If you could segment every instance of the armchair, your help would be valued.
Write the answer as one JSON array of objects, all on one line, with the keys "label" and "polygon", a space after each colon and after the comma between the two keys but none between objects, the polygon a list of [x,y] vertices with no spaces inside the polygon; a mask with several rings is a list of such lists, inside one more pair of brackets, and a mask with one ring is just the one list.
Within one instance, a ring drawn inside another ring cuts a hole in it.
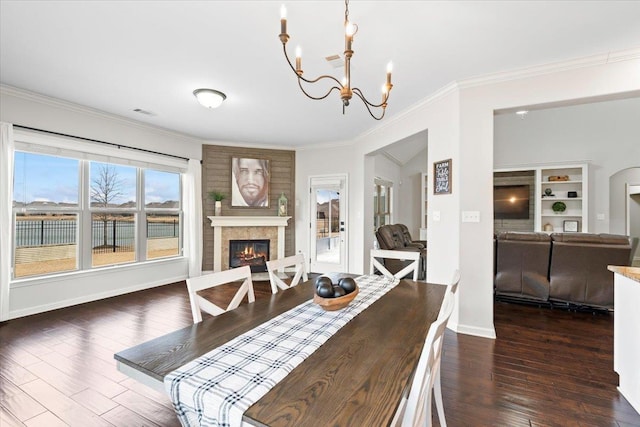
[{"label": "armchair", "polygon": [[[376,238],[381,249],[386,250],[416,252],[420,252],[420,260],[419,279],[424,279],[426,276],[426,241],[413,241],[407,227],[403,224],[390,224],[379,227],[376,233]],[[394,274],[406,267],[410,262],[393,259],[389,259],[385,261],[385,266],[390,272]]]}]

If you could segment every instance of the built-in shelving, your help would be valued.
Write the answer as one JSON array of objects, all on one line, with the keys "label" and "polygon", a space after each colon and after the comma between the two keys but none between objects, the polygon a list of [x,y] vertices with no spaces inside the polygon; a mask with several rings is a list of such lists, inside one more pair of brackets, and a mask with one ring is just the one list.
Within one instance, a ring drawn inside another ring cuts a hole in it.
[{"label": "built-in shelving", "polygon": [[[539,202],[536,206],[536,216],[535,227],[536,231],[547,231],[560,232],[567,231],[564,221],[578,221],[577,232],[588,232],[588,169],[586,164],[574,165],[542,167],[536,169],[537,182],[536,187],[536,196]],[[554,203],[559,201],[563,202],[567,209],[563,212],[554,212],[552,207]],[[554,180],[554,177],[566,177],[566,180]],[[551,190],[551,196],[546,195],[545,190]],[[569,196],[575,193],[575,197]]]}]

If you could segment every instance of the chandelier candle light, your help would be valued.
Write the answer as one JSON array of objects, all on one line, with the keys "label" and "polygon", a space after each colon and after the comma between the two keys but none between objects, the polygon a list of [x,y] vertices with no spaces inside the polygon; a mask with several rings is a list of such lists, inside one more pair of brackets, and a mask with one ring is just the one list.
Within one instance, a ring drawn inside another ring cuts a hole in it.
[{"label": "chandelier candle light", "polygon": [[[349,17],[348,0],[345,0],[345,15],[344,19],[345,33],[345,42],[344,59],[345,75],[341,81],[334,77],[329,75],[322,75],[314,79],[308,79],[303,76],[301,52],[300,47],[296,48],[295,68],[287,55],[286,45],[289,39],[287,32],[286,9],[284,5],[281,6],[281,32],[279,37],[282,44],[285,57],[289,65],[297,77],[299,86],[302,92],[308,97],[315,100],[320,100],[325,98],[334,90],[339,91],[343,106],[343,115],[345,111],[345,107],[349,106],[353,94],[357,95],[363,102],[369,113],[374,119],[380,120],[384,117],[390,92],[393,86],[391,82],[392,62],[388,63],[386,72],[386,82],[382,87],[382,100],[380,104],[375,104],[366,99],[361,90],[356,87],[351,87],[351,79],[350,62],[354,53],[352,46],[354,37],[358,30],[357,25],[349,21]],[[316,97],[309,94],[304,88],[302,82],[312,84],[326,79],[333,80],[338,86],[333,86],[322,96]],[[372,110],[381,108],[380,116],[376,116]]]}]

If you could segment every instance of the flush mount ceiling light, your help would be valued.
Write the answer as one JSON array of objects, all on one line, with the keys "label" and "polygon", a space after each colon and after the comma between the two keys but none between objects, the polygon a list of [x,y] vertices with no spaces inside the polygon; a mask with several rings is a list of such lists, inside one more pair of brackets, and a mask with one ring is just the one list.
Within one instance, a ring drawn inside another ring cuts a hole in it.
[{"label": "flush mount ceiling light", "polygon": [[[352,49],[353,39],[358,30],[358,26],[349,21],[349,17],[348,0],[345,0],[345,7],[344,23],[345,31],[345,39],[344,62],[345,72],[344,76],[341,80],[329,75],[322,75],[314,79],[308,79],[303,76],[303,71],[301,67],[301,52],[299,46],[296,50],[295,68],[287,55],[286,44],[290,38],[285,29],[287,25],[286,18],[286,10],[283,4],[281,8],[281,32],[279,37],[282,44],[285,57],[290,67],[296,75],[300,89],[308,97],[315,100],[320,100],[325,98],[334,90],[339,91],[343,107],[343,115],[354,93],[361,99],[371,116],[377,120],[381,120],[384,116],[386,109],[390,91],[392,89],[391,78],[392,65],[390,61],[387,67],[386,82],[382,87],[382,100],[380,104],[375,104],[366,99],[364,95],[360,89],[351,85],[350,60],[354,53]],[[324,95],[317,97],[310,95],[303,86],[303,82],[309,84],[317,83],[328,79],[336,83]],[[379,109],[379,116],[375,115],[372,109]]]},{"label": "flush mount ceiling light", "polygon": [[226,98],[225,94],[219,91],[211,89],[202,88],[194,91],[193,93],[196,98],[201,105],[207,108],[213,109],[219,107]]},{"label": "flush mount ceiling light", "polygon": [[523,120],[528,113],[528,110],[519,110],[518,112],[517,110],[515,114],[519,116]]}]

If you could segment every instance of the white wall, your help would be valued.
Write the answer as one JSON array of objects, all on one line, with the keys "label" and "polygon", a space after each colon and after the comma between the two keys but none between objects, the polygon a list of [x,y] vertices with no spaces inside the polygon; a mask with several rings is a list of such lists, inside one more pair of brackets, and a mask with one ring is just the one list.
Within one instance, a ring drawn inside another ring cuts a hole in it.
[{"label": "white wall", "polygon": [[[351,176],[350,207],[354,212],[351,224],[351,270],[355,272],[369,266],[366,255],[373,242],[364,231],[371,228],[373,223],[369,219],[370,194],[363,185],[373,180],[373,167],[367,163],[366,154],[423,130],[429,131],[428,157],[430,169],[434,161],[452,158],[453,191],[451,195],[434,196],[429,188],[429,204],[427,281],[436,282],[448,282],[454,268],[460,268],[462,277],[457,306],[449,326],[458,331],[488,337],[494,336],[493,321],[493,255],[492,244],[493,222],[492,189],[494,162],[494,111],[526,105],[533,105],[626,93],[640,90],[640,55],[610,53],[571,63],[557,64],[516,73],[491,76],[446,87],[438,94],[356,140],[351,161],[340,167]],[[308,151],[299,153],[305,165],[313,163],[321,151],[323,159],[340,159],[345,149],[334,152],[328,148],[314,152]],[[460,223],[461,211],[477,211],[480,215],[480,223]],[[298,183],[305,181],[306,171],[304,166],[297,168]],[[433,212],[440,212],[440,220],[435,222]],[[363,222],[359,230],[355,230],[358,221]]]},{"label": "white wall", "polygon": [[[2,86],[0,94],[0,121],[87,138],[105,141],[195,159],[201,159],[201,142],[196,139],[155,128],[79,106]],[[12,282],[9,294],[9,319],[99,299],[182,280],[187,277],[188,267],[186,258],[173,259],[150,261],[145,263],[66,273],[46,278],[26,278]],[[11,227],[11,224],[0,224],[0,227]]]},{"label": "white wall", "polygon": [[628,185],[640,185],[640,167],[634,167],[618,171],[609,178],[609,186],[610,204],[609,211],[611,212],[610,223],[610,232],[614,234],[626,234],[627,230],[627,224],[626,211],[628,200]]},{"label": "white wall", "polygon": [[[626,99],[596,102],[586,104],[537,110],[532,110],[522,120],[513,113],[495,115],[495,131],[494,168],[514,166],[561,163],[589,163],[590,176],[589,185],[589,230],[597,233],[610,232],[610,222],[609,201],[609,177],[619,170],[634,166],[640,166],[640,97]],[[604,214],[604,220],[597,220],[597,214]]]},{"label": "white wall", "polygon": [[[364,164],[364,160],[354,160],[353,145],[342,144],[329,147],[315,147],[296,151],[296,220],[295,224],[296,230],[296,252],[301,251],[309,255],[310,251],[309,243],[310,239],[310,209],[309,176],[316,176],[338,174],[348,174],[348,210],[346,223],[350,246],[348,253],[348,270],[357,273],[362,273],[361,266],[363,261],[354,254],[353,247],[358,245],[359,234],[356,226],[363,222],[362,208],[358,209],[352,205],[353,201],[362,199]],[[371,216],[373,205],[368,207],[368,211]],[[370,184],[365,190],[372,193]]]},{"label": "white wall", "polygon": [[[611,213],[610,232],[614,234],[626,234],[640,239],[640,167],[632,167],[617,172],[610,177],[609,183],[610,206],[609,210]],[[640,265],[640,250],[636,250],[635,255],[634,266]],[[629,215],[627,218],[627,211]]]},{"label": "white wall", "polygon": [[[460,285],[458,331],[473,333],[485,331],[492,322],[493,287],[492,256],[492,227],[493,209],[492,205],[493,137],[493,111],[521,106],[533,105],[626,93],[640,90],[640,56],[636,54],[631,60],[615,62],[617,58],[622,59],[624,55],[607,54],[602,56],[589,58],[590,65],[584,62],[579,63],[579,68],[566,67],[568,64],[549,66],[537,75],[529,75],[527,70],[522,76],[499,76],[494,83],[489,75],[483,85],[481,81],[464,84],[460,92],[460,139],[459,146],[461,161],[457,163],[461,169],[458,190],[461,194],[460,209],[480,211],[480,223],[461,224],[460,232],[460,267],[463,280]],[[430,137],[430,160],[438,160],[431,155],[432,141]]]},{"label": "white wall", "polygon": [[85,107],[36,94],[32,94],[1,85],[0,90],[0,120],[16,125],[20,125],[92,139],[116,143],[168,154],[194,159],[202,159],[202,141],[197,139],[98,111]]}]

